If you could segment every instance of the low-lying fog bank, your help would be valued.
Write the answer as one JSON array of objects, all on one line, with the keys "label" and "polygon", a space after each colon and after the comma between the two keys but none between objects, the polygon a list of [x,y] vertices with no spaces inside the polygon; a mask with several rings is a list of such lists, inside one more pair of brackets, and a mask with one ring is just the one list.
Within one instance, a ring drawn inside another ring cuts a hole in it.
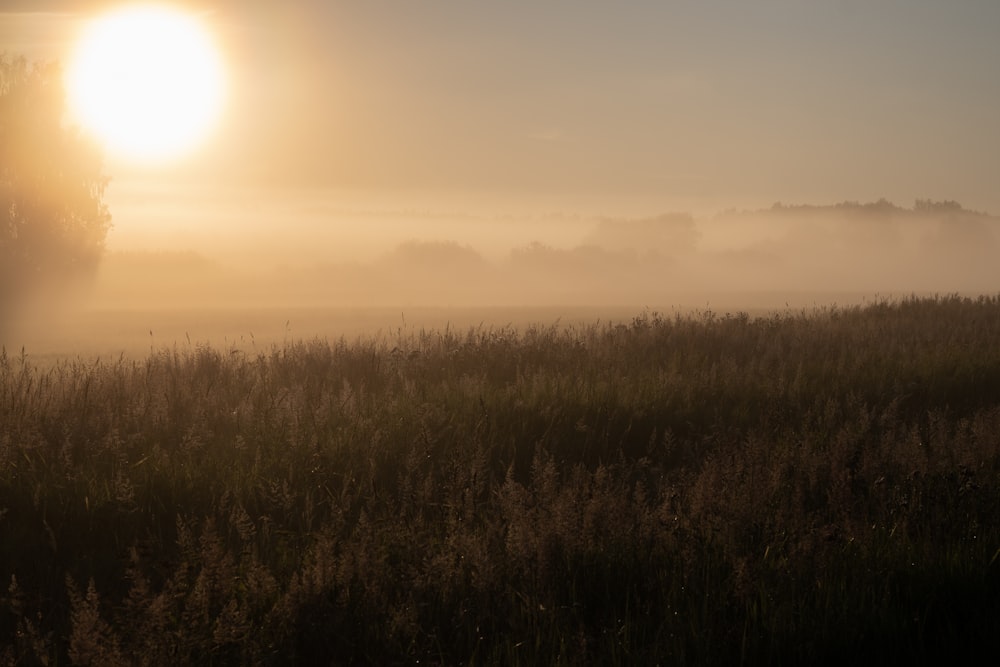
[{"label": "low-lying fog bank", "polygon": [[[349,220],[331,220],[349,244],[351,235],[382,235],[382,249],[362,259],[345,259],[331,232],[315,239],[291,236],[269,256],[254,255],[251,261],[201,250],[186,252],[115,252],[105,257],[88,303],[99,308],[318,306],[595,306],[704,305],[706,299],[718,293],[975,293],[990,292],[1000,287],[1000,218],[964,209],[954,202],[918,202],[909,210],[882,200],[867,204],[846,203],[830,206],[775,206],[762,211],[729,211],[701,219],[682,212],[643,218],[590,218],[507,222],[470,219],[446,225],[428,215],[403,225],[391,215],[380,230],[378,215],[363,219],[353,233]],[[498,242],[497,226],[524,237]],[[781,305],[768,298],[756,308]]]},{"label": "low-lying fog bank", "polygon": [[[627,319],[645,310],[663,312],[696,310],[761,312],[836,304],[848,305],[915,294],[989,294],[1000,290],[1000,218],[962,208],[958,203],[918,201],[912,209],[881,201],[866,204],[846,203],[829,206],[783,206],[756,211],[729,211],[702,218],[679,212],[643,218],[600,217],[509,222],[507,246],[498,241],[497,226],[506,223],[471,218],[441,226],[428,214],[408,226],[399,224],[396,213],[384,231],[381,251],[353,261],[343,257],[330,233],[315,240],[291,237],[265,261],[257,254],[251,262],[206,250],[110,252],[104,259],[88,292],[52,320],[51,309],[38,308],[46,317],[25,315],[2,341],[9,351],[23,346],[37,354],[137,353],[170,344],[266,345],[294,338],[354,336],[410,329]],[[367,215],[365,235],[378,234],[379,215]],[[350,237],[349,221],[337,220],[344,236]],[[301,256],[288,249],[300,244]]]}]

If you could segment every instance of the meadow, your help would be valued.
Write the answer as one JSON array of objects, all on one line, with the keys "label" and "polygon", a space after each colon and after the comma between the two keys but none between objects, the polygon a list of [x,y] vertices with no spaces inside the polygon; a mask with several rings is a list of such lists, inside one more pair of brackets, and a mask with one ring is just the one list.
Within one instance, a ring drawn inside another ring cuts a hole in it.
[{"label": "meadow", "polygon": [[290,340],[261,349],[200,345],[154,348],[145,356],[37,364],[8,349],[0,357],[0,653],[6,664],[589,664],[754,665],[976,662],[997,656],[1000,643],[1000,296],[941,296],[750,316],[746,313],[639,314],[626,323],[411,329],[352,339]]}]

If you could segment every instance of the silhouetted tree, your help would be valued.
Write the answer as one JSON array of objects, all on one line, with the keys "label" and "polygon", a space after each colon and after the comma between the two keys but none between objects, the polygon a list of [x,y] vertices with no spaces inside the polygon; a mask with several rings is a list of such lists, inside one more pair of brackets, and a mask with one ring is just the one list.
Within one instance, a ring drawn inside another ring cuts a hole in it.
[{"label": "silhouetted tree", "polygon": [[111,218],[102,196],[108,180],[104,175],[101,153],[75,129],[65,124],[65,96],[60,67],[56,63],[30,64],[23,58],[0,55],[0,328],[11,317],[18,304],[39,295],[42,288],[57,286],[66,287],[92,274],[102,253]]}]

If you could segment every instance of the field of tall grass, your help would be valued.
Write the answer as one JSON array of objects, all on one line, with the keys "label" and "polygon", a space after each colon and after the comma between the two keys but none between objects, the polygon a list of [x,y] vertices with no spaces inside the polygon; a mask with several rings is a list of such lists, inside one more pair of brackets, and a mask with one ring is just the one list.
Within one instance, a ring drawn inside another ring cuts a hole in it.
[{"label": "field of tall grass", "polygon": [[629,324],[405,331],[370,338],[290,342],[261,353],[198,346],[157,350],[144,359],[63,362],[43,368],[8,350],[0,358],[0,641],[0,657],[8,664],[654,664],[687,665],[869,663],[910,664],[984,660],[1000,653],[1000,298],[948,296],[750,317],[745,314],[639,315]]}]

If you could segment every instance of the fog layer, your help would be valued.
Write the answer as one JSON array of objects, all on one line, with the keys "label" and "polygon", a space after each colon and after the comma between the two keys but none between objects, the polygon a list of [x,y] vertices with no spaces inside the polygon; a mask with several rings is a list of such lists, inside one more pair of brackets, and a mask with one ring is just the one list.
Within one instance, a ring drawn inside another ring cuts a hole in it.
[{"label": "fog layer", "polygon": [[1000,240],[1000,219],[947,202],[919,201],[910,209],[884,201],[816,206],[775,205],[769,209],[697,216],[683,212],[641,217],[511,215],[504,218],[412,211],[327,211],[321,224],[282,226],[282,234],[242,247],[216,242],[201,248],[111,252],[105,257],[87,304],[97,308],[251,307],[540,306],[648,306],[724,304],[753,307],[779,306],[788,295],[823,301],[836,294],[989,293],[1000,287],[1000,263],[995,261]]}]

